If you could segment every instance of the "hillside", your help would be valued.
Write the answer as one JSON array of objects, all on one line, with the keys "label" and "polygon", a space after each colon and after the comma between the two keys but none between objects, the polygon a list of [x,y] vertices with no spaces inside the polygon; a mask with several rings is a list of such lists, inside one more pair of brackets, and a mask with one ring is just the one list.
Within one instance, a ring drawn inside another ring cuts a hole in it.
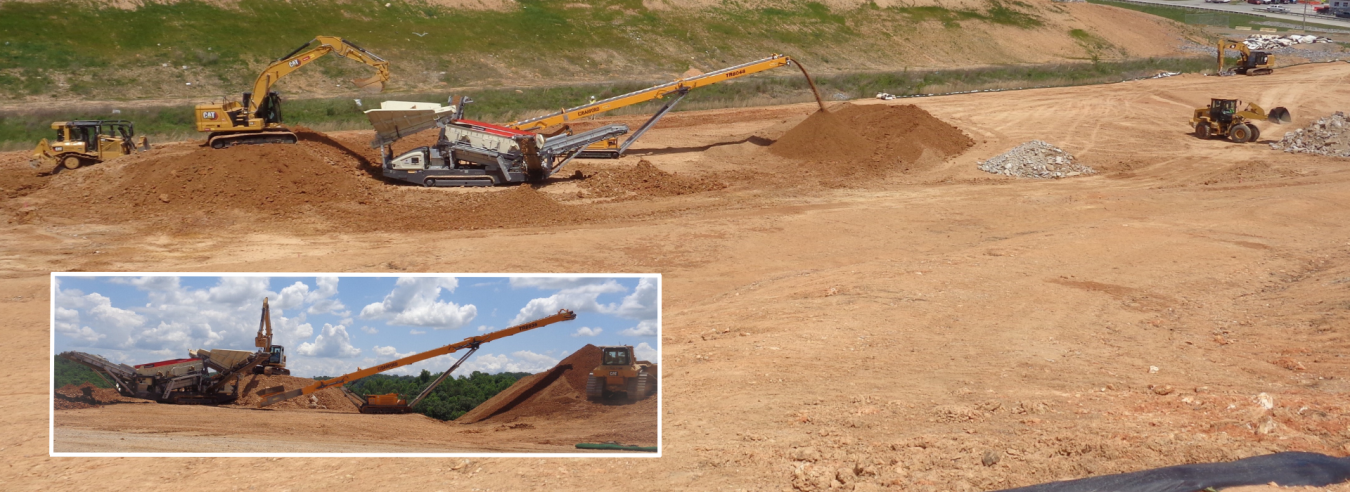
[{"label": "hillside", "polygon": [[[711,70],[779,52],[795,56],[815,73],[907,70],[1176,56],[1184,27],[1159,17],[1102,5],[1053,3],[1048,0],[866,1],[831,0],[824,3],[776,0],[742,2],[601,0],[587,3],[545,0],[295,1],[217,0],[100,2],[63,0],[0,2],[0,103],[11,107],[71,100],[209,100],[242,90],[262,66],[321,33],[349,39],[393,62],[391,92],[428,92],[470,87],[523,87],[669,78],[690,69]],[[292,98],[359,94],[347,80],[367,74],[367,67],[337,58],[321,60],[285,79],[277,88]]]}]

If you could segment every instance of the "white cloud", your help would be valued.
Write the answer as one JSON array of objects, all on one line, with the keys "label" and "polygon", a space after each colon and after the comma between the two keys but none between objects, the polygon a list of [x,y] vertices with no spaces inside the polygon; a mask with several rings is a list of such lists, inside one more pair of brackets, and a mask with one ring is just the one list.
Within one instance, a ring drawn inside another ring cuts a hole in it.
[{"label": "white cloud", "polygon": [[77,325],[66,325],[59,322],[56,327],[56,331],[64,335],[84,342],[91,345],[101,339],[106,338],[106,335],[96,332],[87,326],[77,328]]},{"label": "white cloud", "polygon": [[369,304],[362,309],[360,315],[361,319],[382,319],[391,325],[430,327],[437,329],[455,329],[465,325],[476,317],[477,309],[473,304],[462,305],[438,300],[441,290],[445,289],[453,292],[457,285],[457,279],[446,277],[405,277],[398,280],[394,289],[381,302]]},{"label": "white cloud", "polygon": [[334,326],[326,323],[313,343],[302,343],[297,350],[297,354],[314,357],[347,358],[358,356],[362,351],[351,345],[350,337],[343,325]]},{"label": "white cloud", "polygon": [[576,337],[592,337],[597,336],[604,330],[600,328],[581,327],[571,336]]},{"label": "white cloud", "polygon": [[646,342],[644,342],[634,347],[634,351],[635,355],[638,359],[656,363],[660,363],[658,359],[658,352]]},{"label": "white cloud", "polygon": [[173,276],[148,276],[144,277],[114,277],[110,279],[111,283],[127,285],[131,285],[141,290],[156,291],[175,290],[179,288],[179,277]]},{"label": "white cloud", "polygon": [[549,356],[524,350],[511,353],[510,356],[504,354],[496,355],[490,353],[478,355],[461,366],[462,374],[471,374],[474,370],[486,373],[517,372],[538,373],[546,370],[556,365],[560,360]]},{"label": "white cloud", "polygon": [[427,333],[426,331],[425,331],[413,329],[408,332],[412,335],[421,335]]},{"label": "white cloud", "polygon": [[217,286],[208,289],[209,299],[214,302],[229,304],[243,302],[251,302],[258,303],[270,293],[268,289],[269,279],[265,277],[221,277]]},{"label": "white cloud", "polygon": [[363,326],[359,329],[364,332],[368,334],[378,334],[378,330],[367,326]]},{"label": "white cloud", "polygon": [[532,299],[527,304],[511,322],[512,325],[518,324],[555,314],[559,309],[569,309],[575,311],[604,312],[608,307],[600,305],[597,301],[598,296],[605,293],[622,292],[627,290],[615,281],[610,280],[600,284],[593,284],[564,289],[549,297]]},{"label": "white cloud", "polygon": [[644,337],[653,337],[657,336],[657,323],[653,320],[645,320],[638,323],[635,327],[627,329],[621,331],[620,334],[625,336]]},{"label": "white cloud", "polygon": [[547,290],[558,290],[588,285],[604,283],[605,279],[601,278],[571,277],[513,277],[509,279],[509,283],[512,288],[537,288]]},{"label": "white cloud", "polygon": [[302,282],[298,281],[293,284],[282,289],[274,302],[268,303],[271,307],[282,310],[287,310],[301,307],[309,293],[309,287]]},{"label": "white cloud", "polygon": [[657,318],[658,302],[658,288],[657,279],[652,277],[645,277],[640,279],[638,284],[633,293],[625,297],[620,304],[612,313],[618,316],[631,319],[646,320]]},{"label": "white cloud", "polygon": [[387,358],[393,358],[397,359],[407,357],[413,355],[415,352],[400,353],[396,351],[395,347],[391,346],[385,346],[383,347],[376,345],[373,350],[376,355]]}]

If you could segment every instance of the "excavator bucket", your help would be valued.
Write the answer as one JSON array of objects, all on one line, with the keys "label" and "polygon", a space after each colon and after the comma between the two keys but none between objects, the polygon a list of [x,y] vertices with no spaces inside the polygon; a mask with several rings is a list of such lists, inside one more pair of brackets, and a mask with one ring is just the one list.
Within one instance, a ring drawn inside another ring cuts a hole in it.
[{"label": "excavator bucket", "polygon": [[357,79],[353,79],[352,82],[359,88],[366,89],[370,89],[374,91],[383,91],[383,81],[378,74],[369,78]]},{"label": "excavator bucket", "polygon": [[1289,111],[1283,107],[1275,107],[1268,114],[1267,120],[1272,123],[1281,124],[1286,124],[1291,122],[1291,116]]}]

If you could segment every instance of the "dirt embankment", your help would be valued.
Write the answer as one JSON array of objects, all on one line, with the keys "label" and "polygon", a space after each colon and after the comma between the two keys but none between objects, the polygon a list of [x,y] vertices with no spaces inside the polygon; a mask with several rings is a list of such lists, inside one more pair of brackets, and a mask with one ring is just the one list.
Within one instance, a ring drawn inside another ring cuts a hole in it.
[{"label": "dirt embankment", "polygon": [[958,128],[940,120],[917,106],[861,105],[846,104],[827,112],[817,112],[786,132],[768,148],[771,154],[799,162],[805,172],[841,180],[861,180],[881,177],[890,172],[912,172],[926,170],[974,146],[974,141]]},{"label": "dirt embankment", "polygon": [[149,403],[149,401],[122,396],[116,389],[106,388],[99,388],[89,383],[84,383],[79,385],[73,385],[69,384],[55,390],[54,404],[56,410],[63,410],[93,408],[105,405],[119,403]]},{"label": "dirt embankment", "polygon": [[727,184],[708,175],[683,175],[663,171],[645,159],[639,161],[635,166],[618,169],[604,169],[585,176],[580,186],[584,190],[583,195],[587,197],[626,199],[676,196],[725,189]]}]

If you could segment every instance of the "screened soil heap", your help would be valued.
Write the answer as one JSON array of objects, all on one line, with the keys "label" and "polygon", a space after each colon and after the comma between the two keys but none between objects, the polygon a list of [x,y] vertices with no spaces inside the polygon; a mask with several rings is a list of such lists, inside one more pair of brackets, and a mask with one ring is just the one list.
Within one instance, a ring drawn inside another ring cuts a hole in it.
[{"label": "screened soil heap", "polygon": [[[781,136],[769,149],[771,154],[800,161],[807,169],[826,172],[838,176],[877,175],[892,171],[914,171],[961,153],[975,144],[960,129],[940,120],[916,106],[862,105],[847,104],[827,112],[816,112]],[[926,151],[932,157],[924,159]]]}]

